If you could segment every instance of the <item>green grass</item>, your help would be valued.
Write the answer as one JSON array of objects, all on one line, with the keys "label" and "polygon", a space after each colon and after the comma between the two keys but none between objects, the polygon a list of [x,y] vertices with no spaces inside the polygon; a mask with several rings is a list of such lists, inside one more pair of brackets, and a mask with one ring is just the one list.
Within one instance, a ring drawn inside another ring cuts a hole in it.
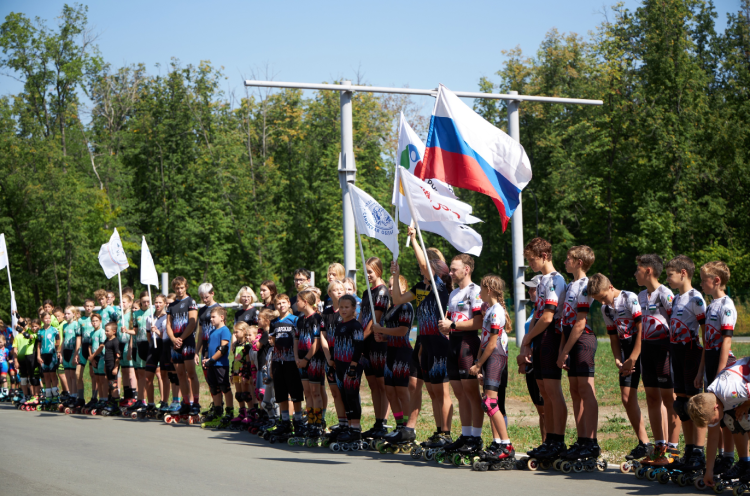
[{"label": "green grass", "polygon": [[[598,437],[605,457],[611,462],[619,462],[624,460],[624,456],[637,444],[637,439],[621,406],[618,374],[608,342],[599,341],[596,356],[596,391],[600,409]],[[512,341],[509,347],[509,377],[506,404],[509,434],[518,452],[522,452],[541,443],[536,412],[535,408],[529,399],[524,376],[516,373],[515,360],[519,350]],[[423,393],[423,407],[417,425],[417,440],[424,440],[434,432],[434,424],[429,397],[425,389]],[[361,391],[363,411],[362,424],[365,430],[375,422],[372,412],[372,401],[364,379]],[[567,378],[563,376],[563,390],[568,401],[569,426],[566,433],[568,445],[576,440],[576,432],[572,425],[572,410],[568,388]],[[734,354],[738,357],[750,355],[750,343],[734,343],[732,347]],[[639,388],[639,401],[647,426],[648,434],[652,436],[645,403],[645,393],[641,384]],[[200,403],[204,406],[208,405],[211,400],[201,372],[198,373],[201,385]],[[460,431],[457,401],[452,397],[455,410],[451,432],[456,436]],[[334,407],[331,399],[326,418],[328,425],[334,425],[337,421]],[[492,438],[489,423],[485,421],[483,431],[485,440]],[[90,383],[86,381],[86,398],[90,398]],[[157,388],[157,402],[159,397]]]}]

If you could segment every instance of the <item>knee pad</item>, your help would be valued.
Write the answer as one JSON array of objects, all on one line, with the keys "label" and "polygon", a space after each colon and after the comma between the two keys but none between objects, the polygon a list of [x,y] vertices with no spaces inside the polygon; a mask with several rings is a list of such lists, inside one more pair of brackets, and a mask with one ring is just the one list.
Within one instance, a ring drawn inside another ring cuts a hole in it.
[{"label": "knee pad", "polygon": [[682,396],[678,396],[673,403],[673,407],[676,414],[677,414],[681,421],[689,421],[691,420],[687,410],[687,405],[688,399]]},{"label": "knee pad", "polygon": [[499,410],[496,399],[488,398],[490,397],[485,396],[482,401],[482,406],[484,410],[490,418],[494,416]]},{"label": "knee pad", "polygon": [[735,410],[730,410],[725,412],[722,421],[722,427],[726,427],[733,434],[743,434],[750,431],[750,419],[747,414],[737,420]]},{"label": "knee pad", "polygon": [[25,386],[28,385],[28,379],[24,377],[20,378],[20,384],[21,386]]},{"label": "knee pad", "polygon": [[239,402],[245,402],[244,397],[242,392],[236,392],[235,395],[235,399]]},{"label": "knee pad", "polygon": [[172,372],[168,372],[169,381],[173,384],[179,386],[179,379],[176,373]]},{"label": "knee pad", "polygon": [[252,400],[252,396],[250,392],[243,392],[242,394],[244,403],[245,402],[248,403]]},{"label": "knee pad", "polygon": [[111,380],[109,381],[108,381],[110,393],[118,388],[117,380]]}]

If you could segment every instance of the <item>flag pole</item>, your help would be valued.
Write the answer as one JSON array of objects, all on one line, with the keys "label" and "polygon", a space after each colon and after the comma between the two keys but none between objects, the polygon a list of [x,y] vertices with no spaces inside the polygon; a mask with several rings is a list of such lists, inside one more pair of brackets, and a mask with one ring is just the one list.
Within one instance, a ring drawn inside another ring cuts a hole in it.
[{"label": "flag pole", "polygon": [[[372,296],[370,284],[367,276],[366,261],[365,263],[364,253],[361,241],[361,235],[358,230],[356,218],[354,224],[360,251],[361,259],[363,267],[365,282],[366,282],[371,310],[372,320],[374,322],[376,317],[375,316],[374,302]],[[355,207],[353,197],[349,191],[349,183],[347,183],[347,192],[349,192],[349,197],[352,204],[352,209],[355,214],[359,211]]]},{"label": "flag pole", "polygon": [[120,303],[119,307],[120,309],[120,316],[121,328],[125,325],[124,320],[123,306],[123,302],[122,298],[123,296],[122,291],[121,276],[119,270],[118,272],[118,279]]},{"label": "flag pole", "polygon": [[[436,285],[433,272],[428,258],[427,257],[427,251],[424,244],[418,220],[414,213],[414,208],[412,203],[412,199],[409,187],[404,186],[403,188],[409,210],[411,215],[412,221],[415,227],[426,262],[426,263],[437,305],[439,309],[441,317],[445,316],[440,299],[440,297]],[[399,183],[402,184],[401,174],[399,170]]]}]

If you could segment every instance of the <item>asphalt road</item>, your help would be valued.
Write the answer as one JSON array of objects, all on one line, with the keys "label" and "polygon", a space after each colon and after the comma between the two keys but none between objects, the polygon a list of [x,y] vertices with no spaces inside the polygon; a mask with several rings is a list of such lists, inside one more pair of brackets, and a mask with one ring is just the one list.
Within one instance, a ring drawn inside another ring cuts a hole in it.
[{"label": "asphalt road", "polygon": [[196,426],[168,425],[162,422],[18,411],[8,404],[0,404],[0,423],[4,448],[0,453],[0,494],[9,495],[158,495],[201,496],[243,494],[349,495],[372,494],[397,495],[404,494],[459,495],[532,494],[598,496],[616,493],[641,495],[694,493],[695,489],[639,481],[632,474],[623,475],[613,468],[601,473],[565,474],[553,471],[545,472],[511,471],[476,473],[465,467],[441,466],[432,462],[414,461],[407,455],[382,455],[372,452],[344,454],[321,448],[309,449],[270,444],[245,432],[209,431]]}]

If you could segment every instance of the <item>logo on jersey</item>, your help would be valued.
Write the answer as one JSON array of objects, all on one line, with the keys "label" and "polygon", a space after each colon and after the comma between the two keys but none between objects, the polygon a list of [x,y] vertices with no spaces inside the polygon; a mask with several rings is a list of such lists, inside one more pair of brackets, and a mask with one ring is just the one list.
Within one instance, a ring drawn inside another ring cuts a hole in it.
[{"label": "logo on jersey", "polygon": [[674,296],[673,295],[669,295],[667,299],[669,303],[673,303],[672,302],[674,298]]},{"label": "logo on jersey", "polygon": [[725,314],[727,317],[731,316],[731,310],[729,309],[728,308],[725,312]]},{"label": "logo on jersey", "polygon": [[587,288],[584,288],[581,294],[585,297],[588,296]]},{"label": "logo on jersey", "polygon": [[639,304],[638,303],[637,299],[632,299],[631,302],[631,304],[635,305]]},{"label": "logo on jersey", "polygon": [[696,298],[696,302],[698,306],[702,306],[703,304],[703,300],[699,298]]}]

